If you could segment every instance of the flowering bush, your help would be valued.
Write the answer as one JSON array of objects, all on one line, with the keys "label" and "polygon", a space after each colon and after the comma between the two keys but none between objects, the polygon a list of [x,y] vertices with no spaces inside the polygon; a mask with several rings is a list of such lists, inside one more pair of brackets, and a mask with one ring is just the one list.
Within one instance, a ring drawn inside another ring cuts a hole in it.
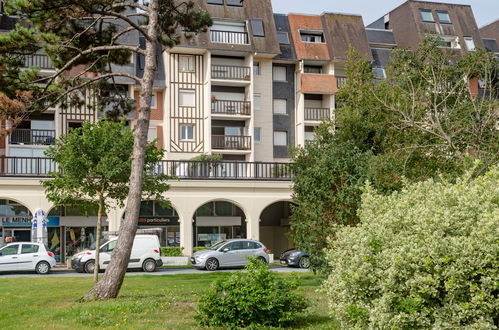
[{"label": "flowering bush", "polygon": [[342,324],[343,328],[406,329],[430,328],[439,329],[497,329],[499,320],[498,295],[499,261],[498,257],[499,221],[499,167],[495,167],[486,174],[474,180],[464,177],[455,183],[428,181],[406,186],[403,190],[384,197],[367,187],[359,214],[361,221],[360,226],[341,229],[326,255],[333,269],[323,287],[334,315]]}]

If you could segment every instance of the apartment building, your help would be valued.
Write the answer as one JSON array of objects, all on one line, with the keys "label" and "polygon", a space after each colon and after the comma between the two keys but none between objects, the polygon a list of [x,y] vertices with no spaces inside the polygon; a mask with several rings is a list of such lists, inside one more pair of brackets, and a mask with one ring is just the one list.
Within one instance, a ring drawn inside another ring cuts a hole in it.
[{"label": "apartment building", "polygon": [[[294,244],[288,238],[292,191],[289,148],[314,139],[314,130],[324,118],[333,118],[337,107],[336,93],[345,81],[345,63],[350,46],[370,61],[379,79],[385,78],[384,69],[395,47],[414,47],[430,31],[460,39],[460,45],[469,45],[465,37],[471,36],[476,47],[483,47],[470,7],[409,1],[366,28],[361,16],[328,12],[319,15],[273,14],[271,0],[195,0],[195,7],[212,15],[214,25],[206,32],[183,38],[178,46],[158,54],[150,126],[148,137],[165,150],[165,157],[157,169],[180,179],[171,181],[171,190],[164,195],[172,202],[169,207],[157,201],[143,201],[138,221],[140,229],[151,229],[159,234],[163,246],[182,246],[187,256],[195,246],[208,246],[221,239],[244,237],[260,240],[277,255]],[[0,237],[15,236],[19,240],[29,240],[31,215],[40,207],[49,217],[49,246],[61,261],[90,245],[95,238],[96,217],[94,213],[84,214],[76,207],[56,207],[46,199],[39,180],[47,180],[47,171],[56,169],[54,162],[44,156],[44,151],[63,134],[87,121],[96,121],[102,114],[83,107],[63,109],[56,107],[42,114],[33,114],[0,142]],[[25,57],[26,67],[38,66],[43,74],[50,74],[54,70],[47,56],[41,53]],[[140,89],[132,80],[118,79],[115,91],[138,101]],[[127,64],[113,69],[141,75],[144,68],[144,58],[137,54]],[[106,225],[110,231],[118,230],[125,210],[116,208],[108,211]],[[144,41],[137,35],[129,34],[121,42],[144,46]],[[201,155],[219,155],[221,162],[203,162],[192,160]],[[132,128],[135,116],[132,112],[128,118]],[[435,22],[429,22],[428,9]],[[13,25],[2,23],[7,31]]]}]

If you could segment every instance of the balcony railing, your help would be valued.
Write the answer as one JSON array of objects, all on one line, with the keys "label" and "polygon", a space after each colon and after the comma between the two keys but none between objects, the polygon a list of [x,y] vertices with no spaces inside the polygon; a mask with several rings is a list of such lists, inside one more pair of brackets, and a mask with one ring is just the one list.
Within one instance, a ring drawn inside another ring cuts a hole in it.
[{"label": "balcony railing", "polygon": [[251,136],[222,135],[212,135],[212,149],[231,150],[251,150]]},{"label": "balcony railing", "polygon": [[217,65],[213,64],[211,68],[211,73],[212,79],[236,80],[250,80],[251,78],[250,74],[252,68],[244,66],[224,65]]},{"label": "balcony railing", "polygon": [[53,69],[50,59],[47,55],[41,54],[34,54],[32,55],[25,55],[24,58],[24,63],[25,67],[38,67],[41,69]]},{"label": "balcony railing", "polygon": [[55,143],[55,130],[28,129],[15,129],[9,136],[9,144],[14,144],[37,145],[51,145]]},{"label": "balcony railing", "polygon": [[219,43],[239,45],[248,45],[249,43],[248,33],[244,32],[225,31],[219,30],[210,30],[211,42],[215,43]]},{"label": "balcony railing", "polygon": [[330,114],[331,112],[329,108],[312,108],[306,107],[305,110],[305,120],[319,121],[325,118],[330,118]]},{"label": "balcony railing", "polygon": [[212,100],[212,114],[240,115],[251,115],[251,101],[243,101],[221,100]]},{"label": "balcony railing", "polygon": [[10,157],[0,156],[0,176],[12,176],[35,177],[49,177],[48,173],[52,171],[53,172],[57,171],[57,166],[55,162],[49,158],[37,157]]},{"label": "balcony railing", "polygon": [[[294,176],[293,164],[289,163],[253,162],[239,162],[235,161],[229,162],[180,161],[174,161],[166,160],[158,163],[153,169],[153,173],[160,174],[165,174],[174,178],[185,180],[245,180],[268,181],[290,181]],[[48,172],[57,172],[57,165],[51,158],[23,157],[5,157],[0,157],[0,177],[49,177]]]},{"label": "balcony railing", "polygon": [[347,82],[347,78],[345,77],[336,77],[337,84],[337,88],[339,89],[343,87],[346,83]]}]

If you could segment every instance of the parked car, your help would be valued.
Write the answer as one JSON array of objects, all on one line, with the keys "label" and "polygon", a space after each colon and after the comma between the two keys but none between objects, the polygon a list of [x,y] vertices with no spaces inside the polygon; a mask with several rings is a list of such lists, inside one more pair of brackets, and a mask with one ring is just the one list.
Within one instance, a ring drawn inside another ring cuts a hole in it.
[{"label": "parked car", "polygon": [[247,258],[249,256],[254,256],[263,262],[268,263],[269,259],[268,250],[261,242],[247,239],[232,239],[230,240],[223,240],[208,248],[194,253],[191,258],[191,262],[194,267],[198,269],[205,269],[210,271],[214,271],[220,268],[231,267],[240,267],[245,265],[249,262]]},{"label": "parked car", "polygon": [[0,249],[0,272],[11,271],[35,271],[39,274],[48,274],[52,268],[57,264],[53,253],[49,251],[44,244],[27,242],[18,242],[16,243],[10,243]]},{"label": "parked car", "polygon": [[[146,272],[154,272],[158,266],[159,267],[163,265],[160,255],[160,243],[158,237],[155,235],[137,235],[134,239],[130,260],[128,267],[129,269],[136,268],[140,268]],[[72,268],[79,272],[93,273],[95,268],[95,250],[87,250],[74,255],[72,261]],[[116,246],[118,238],[116,237],[101,245],[99,257],[99,269],[106,269],[111,259],[112,252]]]},{"label": "parked car", "polygon": [[302,268],[307,269],[310,267],[310,257],[308,253],[293,248],[285,251],[281,254],[280,259],[281,264],[285,264],[289,266]]}]

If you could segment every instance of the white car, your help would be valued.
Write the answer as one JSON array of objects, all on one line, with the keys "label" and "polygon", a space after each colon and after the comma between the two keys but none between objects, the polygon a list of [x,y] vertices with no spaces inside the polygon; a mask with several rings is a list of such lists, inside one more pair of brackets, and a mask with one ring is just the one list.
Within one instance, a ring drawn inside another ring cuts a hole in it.
[{"label": "white car", "polygon": [[0,272],[13,271],[35,271],[39,274],[47,274],[56,265],[56,261],[52,252],[48,251],[44,244],[27,242],[21,242],[17,243],[10,243],[0,249]]},{"label": "white car", "polygon": [[[158,237],[155,235],[137,235],[134,240],[128,268],[140,268],[147,272],[154,272],[156,268],[163,265],[160,255],[160,243]],[[79,272],[93,273],[95,266],[95,250],[87,250],[74,255],[72,261],[72,268]],[[106,269],[111,259],[112,252],[116,246],[118,238],[116,237],[101,245],[99,257],[99,269]]]}]

